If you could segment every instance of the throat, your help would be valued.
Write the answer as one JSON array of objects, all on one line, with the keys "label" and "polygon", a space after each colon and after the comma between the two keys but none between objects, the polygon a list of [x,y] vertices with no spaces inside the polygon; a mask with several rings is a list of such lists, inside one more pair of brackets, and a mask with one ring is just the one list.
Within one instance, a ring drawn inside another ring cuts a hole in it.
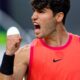
[{"label": "throat", "polygon": [[65,35],[57,36],[46,38],[43,40],[45,41],[47,45],[55,47],[59,47],[65,45],[67,42],[69,38],[69,35],[67,34]]}]

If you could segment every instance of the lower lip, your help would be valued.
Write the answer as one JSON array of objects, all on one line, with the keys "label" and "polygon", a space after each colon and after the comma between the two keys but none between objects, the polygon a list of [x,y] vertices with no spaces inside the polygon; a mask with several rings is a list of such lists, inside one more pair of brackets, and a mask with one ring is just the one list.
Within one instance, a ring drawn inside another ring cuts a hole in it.
[{"label": "lower lip", "polygon": [[35,29],[34,32],[38,34],[40,31],[40,29]]}]

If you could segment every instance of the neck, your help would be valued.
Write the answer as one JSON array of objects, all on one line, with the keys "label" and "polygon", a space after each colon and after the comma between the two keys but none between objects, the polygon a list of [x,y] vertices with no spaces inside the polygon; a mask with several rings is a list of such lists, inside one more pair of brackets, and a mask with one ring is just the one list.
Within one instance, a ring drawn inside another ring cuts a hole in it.
[{"label": "neck", "polygon": [[69,37],[68,34],[68,33],[63,25],[59,26],[61,25],[57,26],[56,30],[50,35],[44,39],[47,44],[51,46],[55,46],[56,47],[64,45],[67,41]]}]

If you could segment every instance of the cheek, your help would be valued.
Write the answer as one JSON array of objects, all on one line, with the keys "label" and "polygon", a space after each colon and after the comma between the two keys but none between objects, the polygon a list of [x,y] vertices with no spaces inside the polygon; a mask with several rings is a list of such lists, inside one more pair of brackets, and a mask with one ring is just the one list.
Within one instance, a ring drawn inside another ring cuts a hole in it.
[{"label": "cheek", "polygon": [[53,19],[53,15],[45,14],[43,16],[42,14],[39,18],[43,23],[46,22],[48,22]]},{"label": "cheek", "polygon": [[52,20],[47,21],[49,22],[44,23],[43,28],[42,26],[42,31],[45,33],[50,33],[56,29],[56,26],[54,21]]},{"label": "cheek", "polygon": [[41,22],[40,20],[41,24],[41,31],[42,33],[49,32],[53,30],[55,26],[53,25],[55,25],[55,21],[53,17],[51,16],[47,16],[49,17],[45,17],[41,18]]},{"label": "cheek", "polygon": [[49,24],[47,25],[42,26],[41,33],[46,34],[50,33],[52,30],[52,28]]}]

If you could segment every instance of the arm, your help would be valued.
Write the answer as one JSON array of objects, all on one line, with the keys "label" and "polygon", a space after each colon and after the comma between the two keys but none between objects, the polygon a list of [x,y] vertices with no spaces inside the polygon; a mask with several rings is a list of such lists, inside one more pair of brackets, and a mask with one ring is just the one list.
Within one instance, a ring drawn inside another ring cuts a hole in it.
[{"label": "arm", "polygon": [[14,64],[14,72],[13,76],[15,79],[13,80],[22,80],[23,76],[24,76],[28,68],[29,60],[29,52],[30,54],[29,50],[29,46],[25,46],[24,49],[23,47],[21,51],[20,49],[20,52],[16,54]]},{"label": "arm", "polygon": [[[9,35],[11,36],[7,36],[7,40],[6,49],[6,55],[10,57],[11,56],[14,55],[15,55],[14,62],[14,67],[13,65],[11,69],[11,66],[7,68],[9,69],[5,69],[8,71],[6,72],[10,72],[7,70],[10,69],[13,70],[13,74],[12,71],[9,75],[2,73],[4,72],[0,72],[0,76],[1,80],[21,80],[23,77],[27,69],[29,58],[29,50],[28,46],[22,47],[24,48],[19,49],[21,41],[21,39],[20,35]],[[7,62],[10,61],[11,61],[11,57],[10,60],[9,59],[9,58],[7,58],[8,60],[8,61],[7,61],[6,60],[3,61],[6,61],[6,64],[7,64]],[[4,69],[3,67],[3,71],[6,71]],[[14,61],[11,62],[12,63]]]},{"label": "arm", "polygon": [[22,80],[25,74],[28,67],[29,61],[29,46],[26,46],[20,49],[15,53],[14,66],[14,70],[13,75],[7,75],[9,76],[2,74],[0,74],[0,80]]}]

